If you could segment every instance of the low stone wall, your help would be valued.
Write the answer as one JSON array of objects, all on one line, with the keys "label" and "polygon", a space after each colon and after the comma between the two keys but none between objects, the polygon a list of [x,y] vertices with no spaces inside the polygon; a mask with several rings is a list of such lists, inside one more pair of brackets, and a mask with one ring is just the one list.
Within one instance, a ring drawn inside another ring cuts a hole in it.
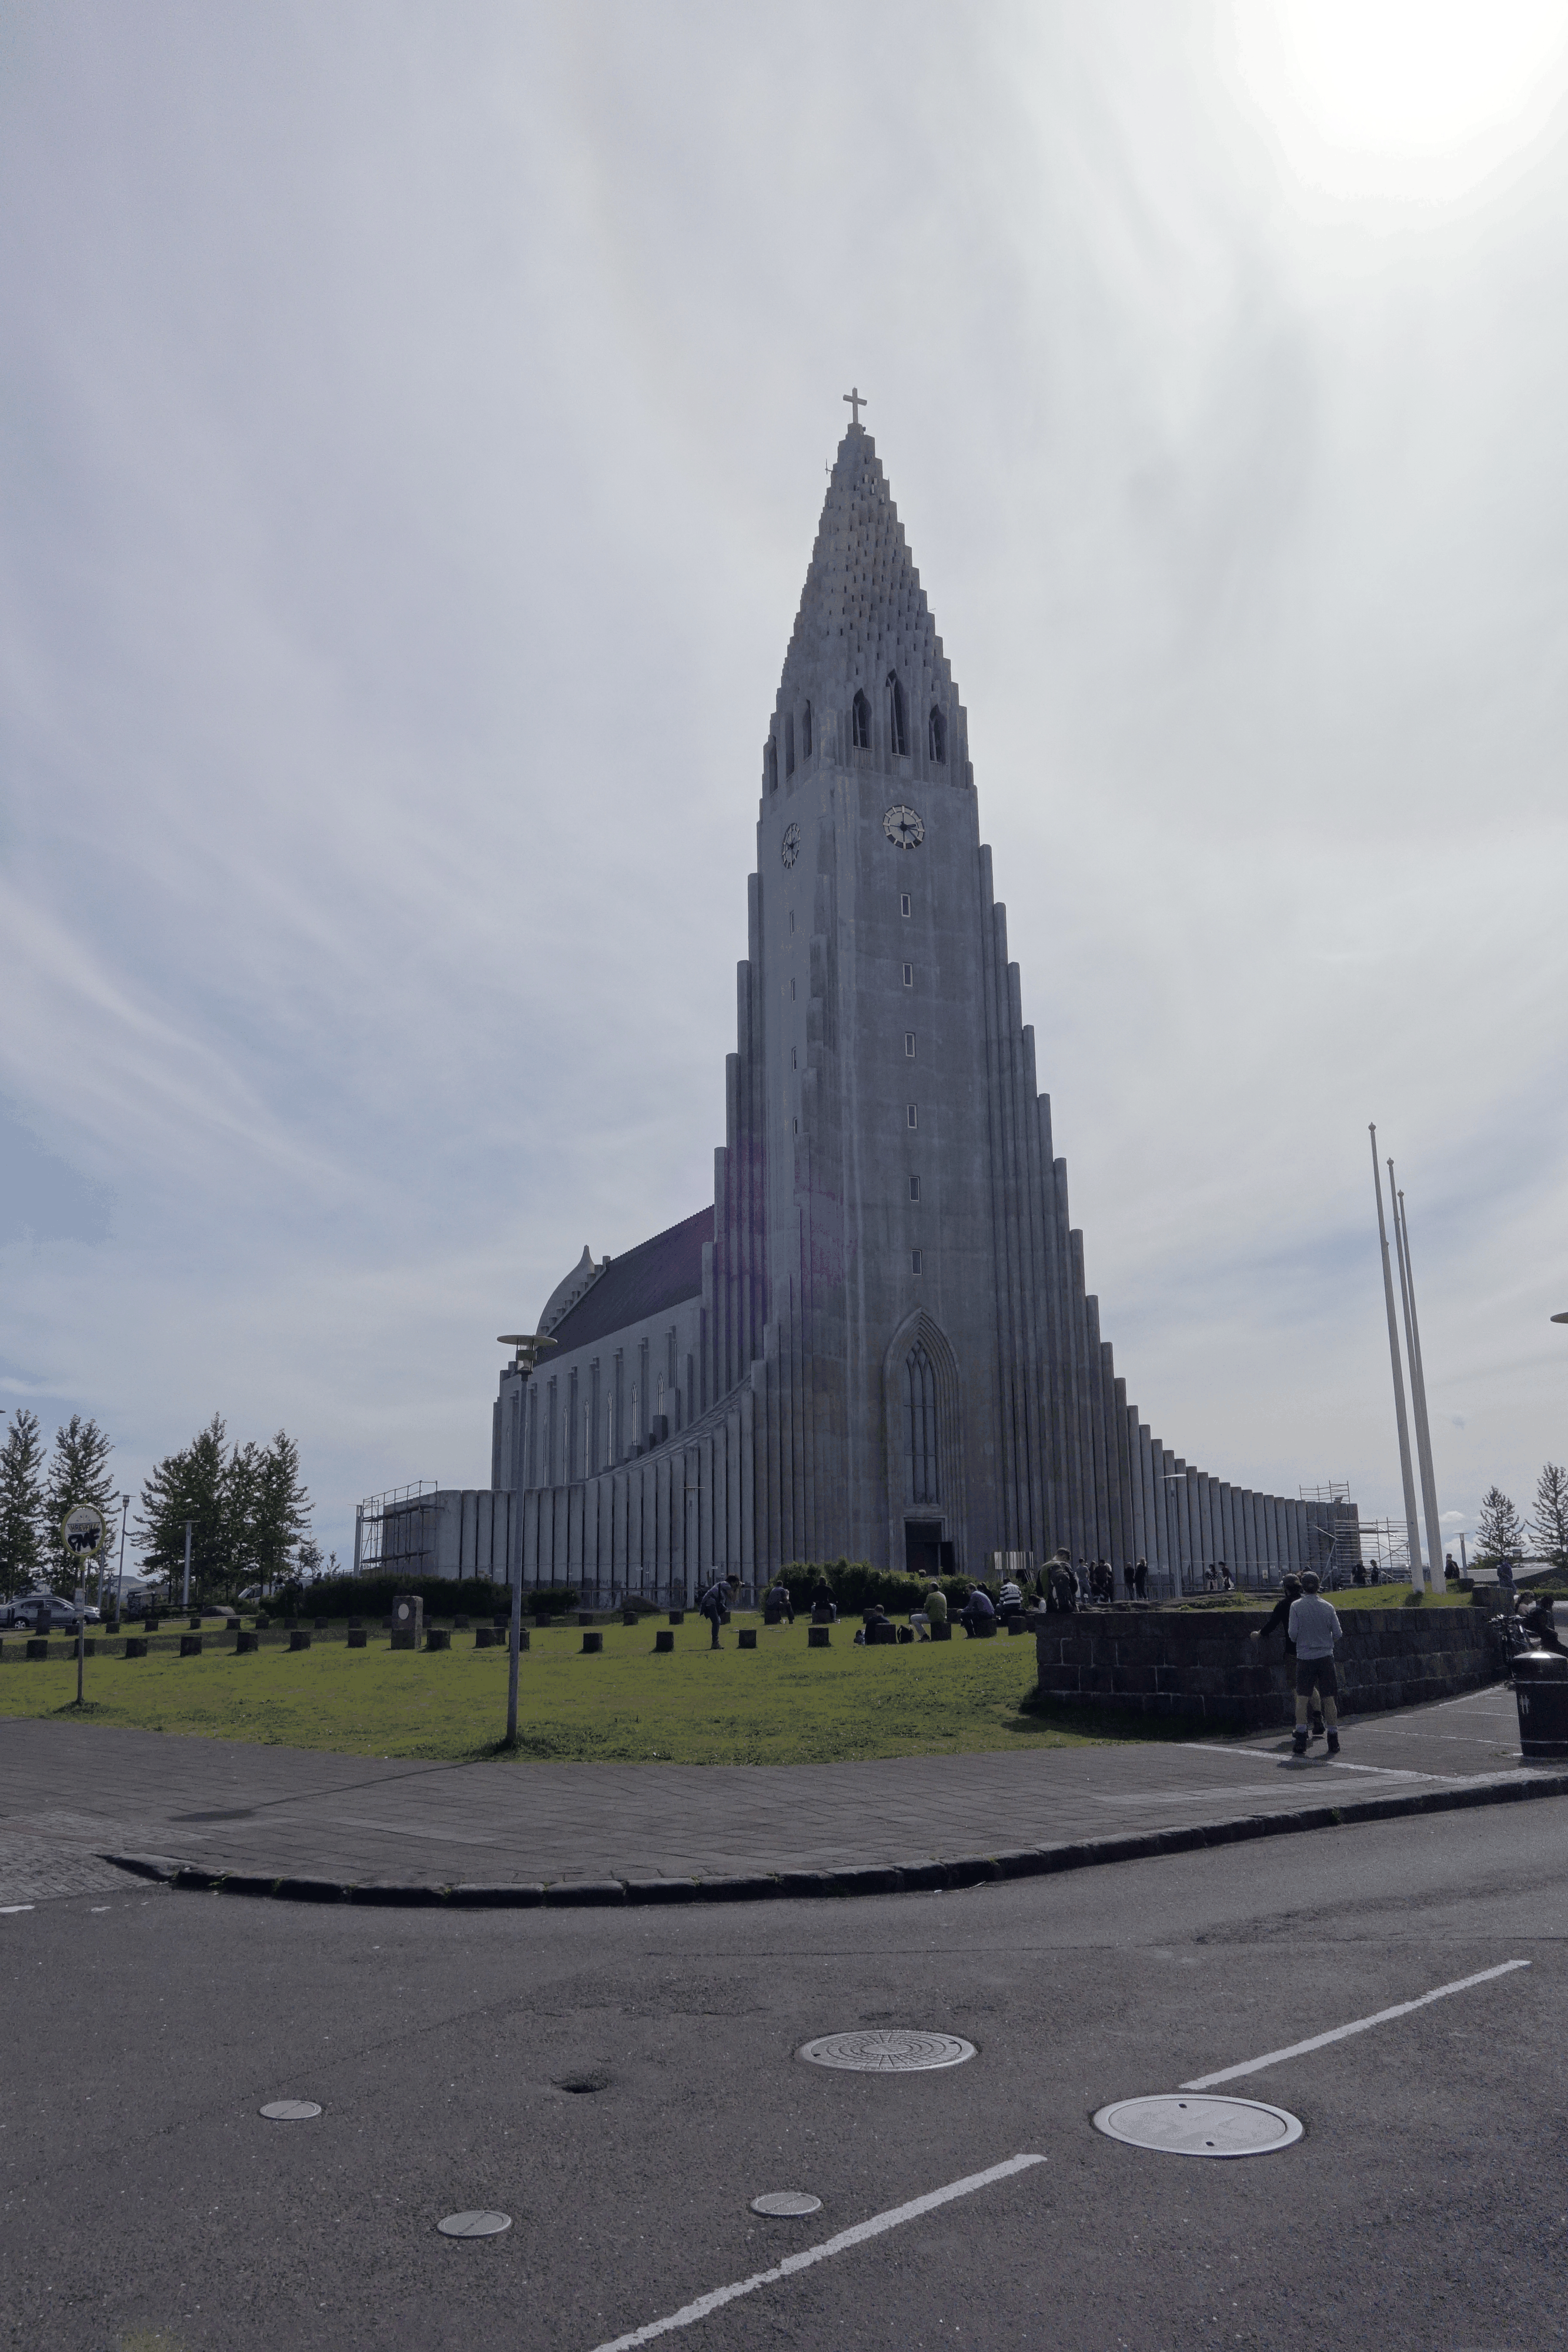
[{"label": "low stone wall", "polygon": [[[1293,1720],[1293,1678],[1288,1681],[1278,1629],[1260,1643],[1249,1639],[1261,1612],[1084,1611],[1072,1618],[1035,1618],[1040,1696],[1050,1698],[1155,1716],[1182,1717],[1231,1730],[1286,1725]],[[1404,1607],[1344,1612],[1336,1660],[1342,1713],[1351,1715],[1428,1702],[1481,1687],[1501,1677],[1486,1612],[1472,1609]]]}]

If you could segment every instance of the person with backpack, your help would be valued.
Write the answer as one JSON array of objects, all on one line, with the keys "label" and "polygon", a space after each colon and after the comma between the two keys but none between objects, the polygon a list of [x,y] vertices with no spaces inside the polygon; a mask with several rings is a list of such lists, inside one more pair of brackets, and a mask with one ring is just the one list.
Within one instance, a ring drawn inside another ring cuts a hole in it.
[{"label": "person with backpack", "polygon": [[720,1626],[728,1614],[728,1585],[723,1578],[716,1578],[699,1601],[699,1611],[710,1622],[711,1640],[710,1649],[720,1649]]}]

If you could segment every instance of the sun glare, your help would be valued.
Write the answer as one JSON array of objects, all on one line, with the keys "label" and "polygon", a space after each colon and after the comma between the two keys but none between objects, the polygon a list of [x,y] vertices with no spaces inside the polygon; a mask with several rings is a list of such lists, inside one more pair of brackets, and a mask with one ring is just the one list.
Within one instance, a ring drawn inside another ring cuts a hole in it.
[{"label": "sun glare", "polygon": [[1568,0],[1228,0],[1235,71],[1247,102],[1263,117],[1291,167],[1304,180],[1333,195],[1445,203],[1463,198],[1542,136],[1568,88]]}]

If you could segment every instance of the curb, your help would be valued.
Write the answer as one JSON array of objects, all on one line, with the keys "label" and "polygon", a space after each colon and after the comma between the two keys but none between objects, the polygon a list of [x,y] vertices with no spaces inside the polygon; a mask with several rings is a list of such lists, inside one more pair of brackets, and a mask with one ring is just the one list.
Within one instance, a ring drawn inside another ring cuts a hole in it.
[{"label": "curb", "polygon": [[99,1858],[134,1874],[185,1891],[266,1897],[283,1901],[454,1909],[570,1908],[856,1896],[963,1889],[1123,1862],[1172,1855],[1286,1834],[1568,1795],[1568,1771],[1525,1780],[1482,1780],[1469,1786],[1311,1807],[1124,1836],[1056,1844],[945,1862],[690,1879],[652,1878],[436,1885],[426,1882],[356,1882],[207,1870],[171,1857],[104,1852]]}]

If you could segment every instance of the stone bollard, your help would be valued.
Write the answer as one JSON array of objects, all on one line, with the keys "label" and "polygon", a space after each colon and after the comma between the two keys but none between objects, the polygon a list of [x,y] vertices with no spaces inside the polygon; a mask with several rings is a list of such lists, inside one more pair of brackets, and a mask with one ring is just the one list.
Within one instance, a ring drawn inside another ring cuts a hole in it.
[{"label": "stone bollard", "polygon": [[602,1650],[602,1633],[599,1631],[584,1630],[582,1639],[582,1654],[600,1654]]},{"label": "stone bollard", "polygon": [[238,1631],[236,1634],[235,1648],[235,1654],[257,1654],[259,1647],[258,1635],[254,1632]]},{"label": "stone bollard", "polygon": [[350,1633],[363,1629],[363,1620],[356,1616],[350,1616],[347,1622],[347,1626]]},{"label": "stone bollard", "polygon": [[424,1646],[427,1652],[449,1651],[451,1644],[451,1633],[449,1630],[432,1627],[426,1632]]},{"label": "stone bollard", "polygon": [[593,1621],[593,1615],[591,1612],[580,1610],[577,1613],[577,1622],[580,1628],[591,1626]]},{"label": "stone bollard", "polygon": [[257,1633],[270,1629],[272,1621],[267,1614],[258,1614],[255,1620],[255,1629]]},{"label": "stone bollard", "polygon": [[161,1621],[157,1614],[152,1614],[145,1618],[143,1622],[145,1632],[151,1634],[158,1632]]},{"label": "stone bollard", "polygon": [[453,1623],[453,1631],[466,1631],[471,1630],[471,1620],[467,1615],[458,1614],[454,1617]]},{"label": "stone bollard", "polygon": [[674,1632],[661,1629],[655,1632],[655,1654],[668,1654],[673,1652],[674,1648]]},{"label": "stone bollard", "polygon": [[293,1632],[298,1628],[299,1622],[298,1617],[286,1614],[282,1621],[284,1630]]},{"label": "stone bollard", "polygon": [[127,1659],[144,1658],[148,1655],[148,1644],[144,1638],[131,1636],[127,1638],[125,1645],[124,1655]]},{"label": "stone bollard", "polygon": [[808,1630],[808,1647],[824,1649],[831,1646],[831,1627],[826,1625],[812,1625]]},{"label": "stone bollard", "polygon": [[[404,1594],[394,1595],[392,1618],[394,1648],[419,1647],[423,1630],[423,1605],[422,1596]],[[401,1634],[412,1635],[412,1640],[404,1642],[398,1639]]]},{"label": "stone bollard", "polygon": [[97,1653],[97,1643],[96,1639],[84,1637],[82,1647],[82,1655],[86,1658],[95,1657]]},{"label": "stone bollard", "polygon": [[930,1637],[933,1642],[950,1642],[952,1638],[952,1626],[950,1621],[933,1622],[930,1628]]},{"label": "stone bollard", "polygon": [[390,1645],[392,1651],[416,1651],[419,1646],[419,1637],[413,1632],[399,1630],[393,1627],[390,1635]]},{"label": "stone bollard", "polygon": [[737,1646],[741,1649],[757,1649],[757,1631],[754,1627],[738,1630],[737,1636]]},{"label": "stone bollard", "polygon": [[489,1649],[496,1645],[497,1638],[496,1630],[492,1627],[480,1627],[474,1630],[474,1648],[478,1649]]},{"label": "stone bollard", "polygon": [[184,1633],[180,1636],[180,1654],[181,1658],[191,1657],[200,1657],[203,1654],[203,1638],[200,1633]]},{"label": "stone bollard", "polygon": [[28,1639],[26,1645],[26,1656],[29,1661],[38,1661],[47,1660],[48,1656],[48,1643],[47,1637],[40,1638],[36,1637]]},{"label": "stone bollard", "polygon": [[188,1623],[191,1630],[199,1631],[203,1622],[202,1612],[198,1611],[190,1614]]},{"label": "stone bollard", "polygon": [[329,1621],[322,1617],[316,1617],[314,1621],[314,1630],[318,1633],[326,1633],[329,1629]]},{"label": "stone bollard", "polygon": [[364,1627],[350,1627],[347,1635],[347,1646],[355,1649],[365,1649],[368,1645],[368,1636]]},{"label": "stone bollard", "polygon": [[684,1623],[685,1611],[680,1609],[671,1609],[668,1613],[668,1622],[671,1626],[677,1626]]},{"label": "stone bollard", "polygon": [[622,1612],[622,1621],[623,1627],[633,1628],[639,1623],[639,1612],[630,1608],[623,1608]]},{"label": "stone bollard", "polygon": [[296,1624],[289,1633],[289,1649],[291,1653],[308,1651],[311,1646],[312,1636],[308,1631],[299,1627]]}]

